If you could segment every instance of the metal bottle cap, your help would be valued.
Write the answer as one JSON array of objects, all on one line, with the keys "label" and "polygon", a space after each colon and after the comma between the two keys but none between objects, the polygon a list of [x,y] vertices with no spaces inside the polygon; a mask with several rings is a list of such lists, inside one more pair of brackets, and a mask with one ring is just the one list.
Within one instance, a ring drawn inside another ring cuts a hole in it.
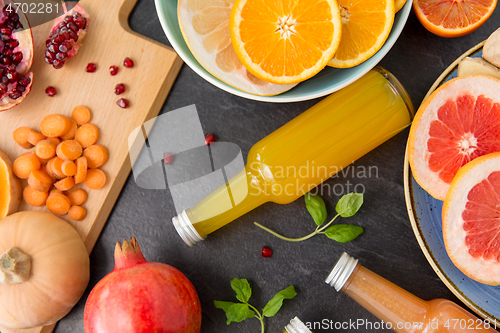
[{"label": "metal bottle cap", "polygon": [[290,324],[285,327],[285,332],[292,333],[312,333],[299,318],[296,317],[290,321]]},{"label": "metal bottle cap", "polygon": [[351,275],[355,268],[358,262],[358,260],[350,256],[344,252],[325,281],[325,282],[333,287],[339,292],[343,287]]},{"label": "metal bottle cap", "polygon": [[189,219],[185,210],[182,213],[172,219],[175,228],[180,236],[186,244],[190,247],[192,247],[199,242],[204,240],[198,233],[194,227]]}]

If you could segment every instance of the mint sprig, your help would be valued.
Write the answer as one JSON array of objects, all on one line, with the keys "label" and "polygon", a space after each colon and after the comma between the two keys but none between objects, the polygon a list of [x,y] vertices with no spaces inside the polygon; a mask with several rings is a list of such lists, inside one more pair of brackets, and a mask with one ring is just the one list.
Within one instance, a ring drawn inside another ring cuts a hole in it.
[{"label": "mint sprig", "polygon": [[233,322],[241,322],[247,319],[257,317],[261,323],[261,333],[265,332],[264,317],[274,317],[280,309],[281,309],[284,299],[293,299],[297,294],[293,285],[279,292],[266,304],[261,313],[255,307],[248,303],[252,293],[250,285],[246,279],[238,279],[236,278],[231,281],[231,288],[236,292],[236,297],[241,303],[228,302],[222,301],[214,301],[215,307],[221,309],[225,312],[227,320],[227,326]]},{"label": "mint sprig", "polygon": [[363,194],[355,193],[350,193],[345,195],[337,202],[336,209],[337,215],[327,223],[325,224],[327,215],[326,208],[323,199],[319,196],[308,193],[304,196],[306,204],[306,208],[317,225],[315,231],[308,235],[300,238],[290,238],[283,236],[256,222],[254,224],[266,231],[281,239],[292,242],[298,242],[306,240],[313,237],[318,234],[324,234],[331,239],[341,243],[345,243],[353,240],[363,233],[363,228],[355,225],[339,224],[331,226],[334,221],[340,216],[346,218],[355,215],[359,210],[363,203]]}]

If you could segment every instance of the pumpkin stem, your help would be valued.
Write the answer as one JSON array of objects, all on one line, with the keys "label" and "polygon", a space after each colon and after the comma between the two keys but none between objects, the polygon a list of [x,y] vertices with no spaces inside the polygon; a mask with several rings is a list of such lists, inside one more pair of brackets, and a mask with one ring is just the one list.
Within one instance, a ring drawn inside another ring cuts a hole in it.
[{"label": "pumpkin stem", "polygon": [[130,241],[124,240],[122,245],[118,241],[115,248],[115,269],[119,269],[132,266],[143,263],[147,262],[143,255],[137,242],[134,236]]},{"label": "pumpkin stem", "polygon": [[30,275],[31,267],[31,258],[27,255],[15,247],[11,247],[0,256],[0,283],[6,285],[17,284],[22,283],[28,280]]}]

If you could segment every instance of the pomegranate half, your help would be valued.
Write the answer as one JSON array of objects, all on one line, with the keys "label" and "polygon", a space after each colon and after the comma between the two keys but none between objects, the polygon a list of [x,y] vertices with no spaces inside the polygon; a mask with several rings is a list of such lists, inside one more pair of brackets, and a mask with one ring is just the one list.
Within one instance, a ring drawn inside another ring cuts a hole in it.
[{"label": "pomegranate half", "polygon": [[32,64],[34,48],[32,35],[30,26],[27,18],[23,12],[16,13],[15,6],[12,2],[5,0],[0,0],[0,6],[2,9],[0,13],[0,112],[7,110],[21,103],[31,90],[32,84],[33,74],[29,72]]},{"label": "pomegranate half", "polygon": [[124,240],[122,247],[118,242],[115,251],[115,268],[94,287],[87,300],[84,313],[84,328],[86,333],[199,333],[201,328],[201,305],[195,289],[186,276],[173,267],[166,264],[146,261],[135,238],[131,238],[130,242]]}]

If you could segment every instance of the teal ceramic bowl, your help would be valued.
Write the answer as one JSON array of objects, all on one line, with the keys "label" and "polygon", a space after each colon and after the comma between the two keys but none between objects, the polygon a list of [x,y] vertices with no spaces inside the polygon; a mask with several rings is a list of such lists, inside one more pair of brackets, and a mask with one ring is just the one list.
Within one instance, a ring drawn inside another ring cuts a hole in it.
[{"label": "teal ceramic bowl", "polygon": [[389,37],[383,47],[373,56],[363,63],[355,67],[347,69],[339,69],[328,67],[323,70],[312,78],[301,83],[292,89],[279,95],[273,96],[259,96],[244,92],[227,84],[213,76],[200,65],[193,55],[185,42],[180,29],[177,16],[177,6],[178,0],[155,0],[155,3],[160,22],[171,44],[179,55],[189,67],[206,80],[221,89],[238,96],[253,100],[279,103],[303,101],[321,97],[332,93],[350,84],[362,76],[378,64],[393,46],[401,33],[407,20],[412,7],[412,0],[408,0],[404,6],[396,15],[393,27]]}]

